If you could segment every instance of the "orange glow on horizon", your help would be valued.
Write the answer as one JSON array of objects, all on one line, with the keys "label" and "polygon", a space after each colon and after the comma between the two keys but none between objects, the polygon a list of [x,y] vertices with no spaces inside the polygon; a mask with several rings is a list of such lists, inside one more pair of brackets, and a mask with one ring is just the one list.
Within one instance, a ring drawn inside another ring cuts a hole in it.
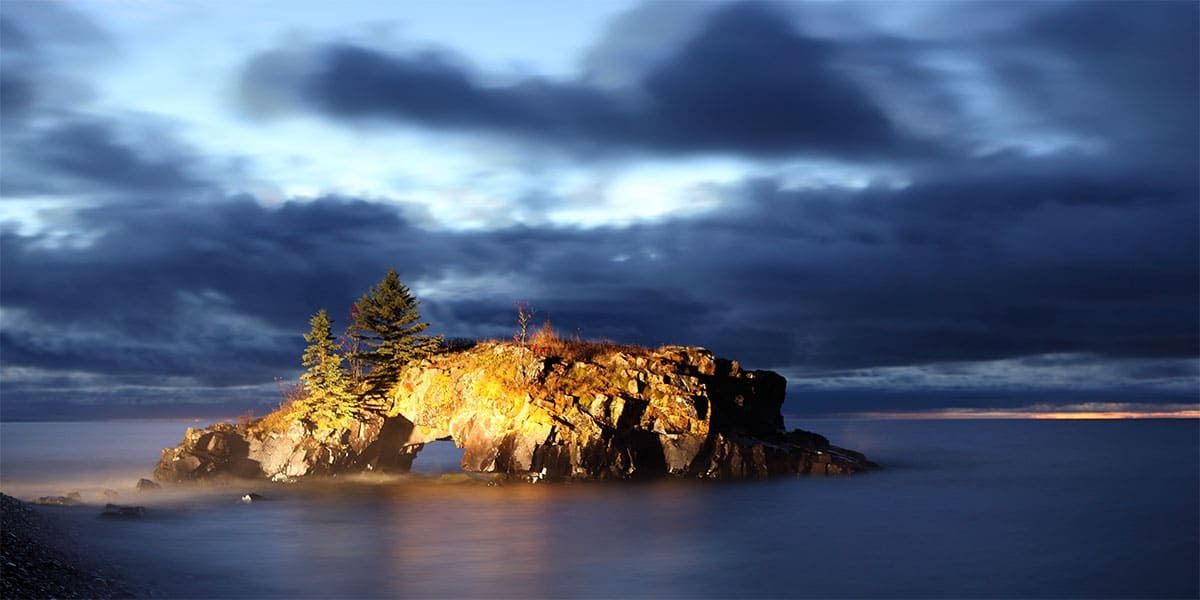
[{"label": "orange glow on horizon", "polygon": [[1200,410],[1185,410],[1183,411],[1159,412],[1065,412],[1033,413],[1030,418],[1037,419],[1135,419],[1160,418],[1171,418],[1200,419]]},{"label": "orange glow on horizon", "polygon": [[929,419],[934,420],[949,419],[953,420],[974,419],[1023,419],[1046,420],[1106,420],[1129,419],[1200,419],[1200,409],[1189,409],[1165,411],[1134,411],[1124,410],[1102,411],[1044,411],[1022,410],[990,410],[950,409],[946,410],[921,412],[872,412],[859,415],[867,418],[911,420]]}]

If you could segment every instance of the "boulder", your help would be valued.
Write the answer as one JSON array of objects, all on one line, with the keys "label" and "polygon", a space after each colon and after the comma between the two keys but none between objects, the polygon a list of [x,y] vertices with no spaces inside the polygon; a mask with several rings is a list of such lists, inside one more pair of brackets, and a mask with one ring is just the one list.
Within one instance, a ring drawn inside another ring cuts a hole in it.
[{"label": "boulder", "polygon": [[141,519],[145,514],[145,508],[141,506],[128,506],[113,504],[106,504],[103,512],[99,515],[101,518],[118,519]]},{"label": "boulder", "polygon": [[[140,491],[148,491],[160,489],[161,485],[149,479],[141,478],[136,482],[136,489]],[[111,494],[116,497],[116,491]]]}]

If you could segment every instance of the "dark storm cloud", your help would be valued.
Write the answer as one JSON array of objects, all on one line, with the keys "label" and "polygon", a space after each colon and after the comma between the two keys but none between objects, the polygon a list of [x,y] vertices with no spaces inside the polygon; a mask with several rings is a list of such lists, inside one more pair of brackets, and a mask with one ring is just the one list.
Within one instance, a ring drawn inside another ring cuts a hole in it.
[{"label": "dark storm cloud", "polygon": [[[1080,352],[1114,356],[1193,356],[1197,350],[1197,251],[1195,188],[1184,189],[1147,204],[1097,206],[1087,202],[1092,183],[1082,175],[1073,191],[1066,173],[1063,180],[1041,190],[1029,185],[1016,189],[998,181],[955,182],[955,186],[917,185],[902,191],[874,190],[839,198],[813,198],[804,193],[757,191],[761,218],[779,221],[772,232],[776,250],[792,256],[779,262],[777,276],[808,284],[796,293],[794,306],[777,306],[778,315],[762,314],[763,321],[786,319],[812,339],[808,355],[791,357],[796,363],[837,367],[861,366],[865,357],[873,365],[908,365],[953,360],[983,360],[1042,353]],[[986,202],[989,198],[1016,193],[1026,206]],[[759,305],[768,312],[774,303],[769,300]]]},{"label": "dark storm cloud", "polygon": [[6,73],[0,75],[0,118],[20,117],[34,104],[34,86],[29,80],[16,74]]},{"label": "dark storm cloud", "polygon": [[800,36],[785,17],[760,4],[738,4],[714,13],[705,29],[687,43],[670,60],[650,72],[643,82],[644,91],[653,101],[647,123],[662,146],[672,150],[725,150],[775,153],[818,148],[834,154],[876,153],[893,145],[895,132],[881,110],[857,87],[831,67],[836,57],[835,45]]},{"label": "dark storm cloud", "polygon": [[[363,202],[326,198],[303,204],[289,203],[277,208],[266,208],[249,198],[237,197],[213,203],[118,204],[80,211],[85,230],[101,233],[95,242],[78,247],[57,247],[36,236],[6,235],[4,249],[6,276],[0,285],[6,301],[17,307],[27,303],[56,321],[69,325],[91,320],[97,312],[131,332],[157,333],[160,327],[173,328],[172,319],[160,319],[158,313],[181,305],[176,300],[189,293],[200,299],[208,292],[216,292],[218,302],[271,322],[286,323],[309,312],[306,308],[335,289],[344,290],[348,282],[366,283],[338,273],[338,264],[366,263],[361,268],[375,270],[387,259],[370,259],[369,246],[390,231],[402,235],[406,229],[393,210]],[[293,293],[278,298],[270,291],[289,288]],[[76,292],[55,296],[53,290]]]},{"label": "dark storm cloud", "polygon": [[[1110,1],[1061,4],[1029,21],[1028,27],[999,37],[993,42],[1002,48],[992,48],[996,69],[1013,91],[1030,93],[1030,101],[1052,114],[1056,120],[1065,121],[1082,131],[1121,131],[1124,144],[1149,140],[1172,143],[1195,152],[1200,120],[1195,101],[1200,92],[1200,4],[1193,2],[1160,2],[1149,4]],[[1073,69],[1065,72],[1038,68],[1039,56],[1069,60]],[[1016,41],[1040,51],[1022,59]]]},{"label": "dark storm cloud", "polygon": [[31,102],[35,98],[45,104],[64,107],[76,100],[80,90],[71,88],[87,87],[68,72],[81,67],[90,66],[111,56],[114,52],[112,41],[89,20],[63,3],[45,2],[11,2],[5,4],[5,14],[0,17],[0,65],[3,75],[0,80],[13,88],[3,90],[6,95],[5,102],[14,101],[3,109],[7,111],[25,107],[16,103],[18,98],[24,102]]},{"label": "dark storm cloud", "polygon": [[187,149],[172,141],[168,128],[138,114],[98,114],[87,111],[86,102],[93,94],[90,83],[76,71],[81,67],[113,51],[108,37],[82,16],[54,3],[13,3],[15,9],[0,22],[4,42],[0,50],[0,119],[0,148],[4,155],[5,175],[0,181],[0,191],[5,197],[70,192],[91,195],[107,192],[154,194],[196,191],[211,185],[191,172],[199,166],[197,158]]},{"label": "dark storm cloud", "polygon": [[50,44],[81,49],[89,53],[113,50],[113,42],[109,35],[88,18],[63,2],[7,2],[4,6],[5,15],[0,20],[0,49],[28,50],[36,46]]},{"label": "dark storm cloud", "polygon": [[[564,149],[640,149],[662,154],[717,152],[757,156],[818,155],[883,158],[902,162],[1016,148],[1043,154],[1046,143],[1083,143],[1122,153],[1129,146],[1141,148],[1143,160],[1180,165],[1177,147],[1195,147],[1199,122],[1194,102],[1200,65],[1195,44],[1200,8],[1195,3],[1065,2],[1003,5],[1012,26],[980,30],[971,9],[947,6],[943,34],[930,40],[878,34],[823,38],[796,25],[793,13],[813,12],[757,3],[727,4],[697,18],[697,10],[643,8],[618,21],[588,57],[588,72],[578,80],[485,76],[444,52],[398,54],[367,46],[342,43],[264,54],[251,60],[240,81],[246,106],[260,113],[299,107],[339,120],[387,119],[439,129],[500,133],[538,140]],[[671,22],[657,47],[645,30],[647,23]],[[963,79],[966,65],[984,76]],[[989,115],[978,107],[996,105]]]},{"label": "dark storm cloud", "polygon": [[9,51],[21,51],[27,49],[30,45],[30,40],[22,30],[10,19],[6,17],[0,17],[0,50]]},{"label": "dark storm cloud", "polygon": [[[468,232],[433,231],[413,226],[391,207],[337,197],[267,208],[246,197],[201,205],[111,206],[84,215],[100,237],[79,249],[9,233],[4,236],[2,293],[6,308],[19,310],[29,324],[0,338],[7,365],[101,370],[108,373],[192,375],[212,384],[292,371],[306,317],[322,306],[337,316],[390,265],[434,292],[425,312],[449,336],[508,335],[511,300],[528,297],[561,331],[634,342],[703,344],[755,366],[823,371],[1065,354],[1117,359],[1189,358],[1198,354],[1198,214],[1195,185],[1121,180],[1111,193],[1083,168],[1042,184],[1034,176],[1014,188],[1004,178],[948,178],[902,189],[877,188],[855,191],[787,191],[770,179],[749,183],[736,192],[741,201],[709,214],[621,228],[522,228]],[[475,294],[437,296],[437,281],[493,277]],[[1035,162],[1009,164],[1004,173],[1039,170]],[[1022,202],[1001,201],[1016,193]]]},{"label": "dark storm cloud", "polygon": [[32,106],[35,100],[34,65],[34,48],[31,40],[13,20],[6,17],[0,17],[0,117],[6,121],[22,117]]},{"label": "dark storm cloud", "polygon": [[87,115],[75,115],[49,126],[28,128],[4,137],[4,148],[12,154],[17,173],[5,178],[5,193],[20,193],[82,189],[92,192],[108,189],[128,192],[153,193],[188,191],[204,188],[208,184],[188,171],[196,166],[197,160],[187,155],[185,150],[163,144],[161,131],[151,139],[136,142],[120,139],[121,130],[146,129],[145,125],[127,117],[124,123],[112,118]]},{"label": "dark storm cloud", "polygon": [[[742,200],[697,218],[620,229],[579,232],[575,238],[542,245],[537,267],[548,298],[592,297],[603,309],[577,318],[584,328],[616,328],[629,318],[632,332],[648,342],[679,340],[710,345],[753,364],[838,369],[1008,358],[1049,353],[1078,353],[1111,357],[1194,357],[1198,350],[1198,282],[1197,188],[1194,182],[1139,179],[1137,172],[1113,173],[1101,164],[1059,165],[1058,177],[1044,177],[1041,161],[1019,160],[955,177],[948,175],[902,189],[880,187],[857,191],[786,191],[771,179],[753,183],[741,190]],[[549,312],[572,312],[570,301],[551,303]],[[653,309],[664,297],[675,302]]]},{"label": "dark storm cloud", "polygon": [[404,232],[403,223],[392,210],[358,201],[344,201],[332,198],[268,209],[247,198],[233,198],[214,204],[117,204],[84,211],[78,217],[100,235],[92,244],[60,247],[41,237],[4,232],[0,292],[7,309],[18,311],[0,342],[7,366],[54,367],[120,375],[193,376],[208,382],[229,383],[290,373],[296,327],[320,306],[344,308],[389,259],[372,257],[371,246],[381,235]]},{"label": "dark storm cloud", "polygon": [[440,53],[397,55],[357,45],[333,44],[315,49],[311,55],[268,54],[252,60],[242,79],[244,95],[256,109],[294,101],[336,118],[389,118],[428,126],[461,130],[482,129],[518,135],[570,146],[642,148],[667,153],[718,151],[759,155],[812,152],[852,155],[874,154],[897,147],[904,140],[881,110],[855,84],[834,68],[837,46],[803,36],[783,14],[766,4],[727,5],[710,16],[702,29],[630,89],[608,89],[585,82],[524,78],[502,85],[486,85],[477,73]]},{"label": "dark storm cloud", "polygon": [[306,85],[306,96],[323,110],[340,117],[389,116],[437,126],[464,128],[479,127],[521,132],[550,138],[590,137],[601,135],[622,137],[629,134],[631,122],[616,106],[615,98],[586,87],[539,80],[525,80],[502,88],[488,88],[476,83],[468,71],[434,55],[411,57],[392,57],[370,49],[348,45],[328,47],[322,53],[323,66]]}]

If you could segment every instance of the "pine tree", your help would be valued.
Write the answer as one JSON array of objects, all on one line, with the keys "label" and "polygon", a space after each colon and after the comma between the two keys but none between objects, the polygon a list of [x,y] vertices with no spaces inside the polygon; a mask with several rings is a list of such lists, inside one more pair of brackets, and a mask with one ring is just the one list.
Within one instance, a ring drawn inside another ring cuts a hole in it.
[{"label": "pine tree", "polygon": [[307,369],[301,378],[307,397],[305,403],[307,409],[306,416],[316,424],[329,424],[353,416],[357,398],[351,393],[349,377],[342,364],[343,360],[332,333],[332,324],[325,310],[321,309],[310,320],[310,332],[303,337],[309,344],[303,354],[303,364]]},{"label": "pine tree", "polygon": [[368,380],[374,392],[385,389],[395,381],[402,367],[410,361],[420,359],[434,352],[441,344],[441,338],[421,335],[429,323],[420,322],[419,302],[401,281],[395,270],[391,269],[380,283],[372,288],[354,304],[352,315],[353,321],[349,330],[350,337],[361,349],[352,358],[361,362],[369,369]]}]

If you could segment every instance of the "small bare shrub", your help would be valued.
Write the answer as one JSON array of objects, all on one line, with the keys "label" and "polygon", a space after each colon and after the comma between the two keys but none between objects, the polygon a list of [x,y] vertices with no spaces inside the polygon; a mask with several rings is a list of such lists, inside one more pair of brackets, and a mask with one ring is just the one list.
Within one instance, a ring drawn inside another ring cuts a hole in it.
[{"label": "small bare shrub", "polygon": [[646,355],[650,353],[649,349],[642,346],[627,344],[621,344],[605,339],[584,340],[578,330],[574,337],[569,339],[560,337],[548,321],[530,338],[530,347],[540,356],[558,358],[568,362],[588,362],[605,355],[618,352],[636,355]]},{"label": "small bare shrub", "polygon": [[513,337],[513,341],[524,347],[528,337],[528,328],[534,317],[536,311],[532,310],[528,301],[523,302],[513,302],[518,314],[517,321],[517,330]]}]

